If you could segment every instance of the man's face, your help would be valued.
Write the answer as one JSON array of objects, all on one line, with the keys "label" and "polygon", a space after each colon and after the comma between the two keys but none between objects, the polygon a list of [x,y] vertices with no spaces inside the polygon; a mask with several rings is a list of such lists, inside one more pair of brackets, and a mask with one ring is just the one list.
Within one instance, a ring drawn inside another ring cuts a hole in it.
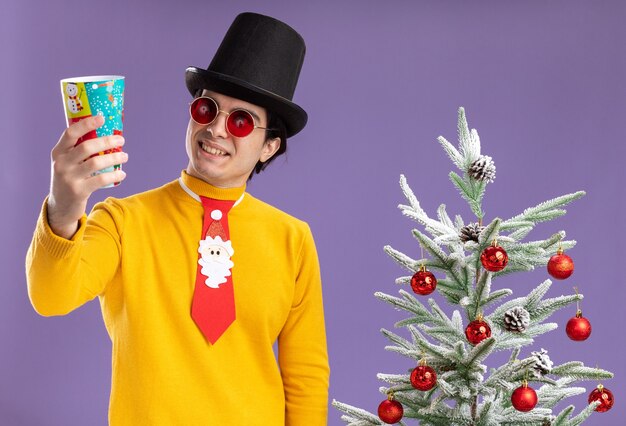
[{"label": "man's face", "polygon": [[[187,173],[218,187],[234,187],[244,185],[258,161],[266,161],[277,151],[280,145],[280,138],[265,141],[265,130],[256,129],[246,137],[238,138],[231,135],[226,129],[226,114],[220,113],[211,125],[200,125],[190,118],[186,136],[186,149],[189,159]],[[227,112],[237,109],[245,109],[255,116],[256,126],[267,127],[267,117],[265,109],[247,102],[211,91],[204,90],[202,95],[211,97],[216,101],[220,110]]]}]

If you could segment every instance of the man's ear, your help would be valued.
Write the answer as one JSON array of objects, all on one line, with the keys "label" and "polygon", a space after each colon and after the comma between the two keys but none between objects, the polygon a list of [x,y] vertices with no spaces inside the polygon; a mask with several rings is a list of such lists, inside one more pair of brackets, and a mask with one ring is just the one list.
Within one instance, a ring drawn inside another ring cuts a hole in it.
[{"label": "man's ear", "polygon": [[280,147],[281,143],[281,138],[277,137],[265,141],[260,158],[260,162],[265,162],[271,158],[277,151]]}]

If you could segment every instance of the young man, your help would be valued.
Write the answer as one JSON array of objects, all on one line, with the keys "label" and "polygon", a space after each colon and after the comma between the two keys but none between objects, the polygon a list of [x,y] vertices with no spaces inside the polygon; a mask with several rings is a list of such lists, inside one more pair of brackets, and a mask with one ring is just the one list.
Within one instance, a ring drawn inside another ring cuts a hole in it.
[{"label": "young man", "polygon": [[[291,101],[304,56],[304,41],[293,29],[278,20],[246,12],[235,19],[207,70],[190,66],[186,73],[186,85],[194,97],[185,141],[189,162],[179,178],[161,187],[120,200],[112,198],[96,205],[87,219],[84,213],[89,195],[98,188],[126,177],[121,171],[92,176],[95,171],[127,161],[127,155],[121,152],[89,158],[94,153],[124,145],[120,136],[101,137],[74,146],[79,137],[103,124],[101,117],[92,117],[68,127],[52,152],[52,182],[26,260],[29,295],[36,310],[43,315],[62,315],[99,296],[105,324],[113,343],[113,371],[109,419],[110,425],[326,425],[328,367],[319,268],[313,240],[308,225],[246,194],[246,180],[286,148],[286,138],[299,132],[306,123],[306,112]],[[278,364],[271,346],[278,341]]]}]

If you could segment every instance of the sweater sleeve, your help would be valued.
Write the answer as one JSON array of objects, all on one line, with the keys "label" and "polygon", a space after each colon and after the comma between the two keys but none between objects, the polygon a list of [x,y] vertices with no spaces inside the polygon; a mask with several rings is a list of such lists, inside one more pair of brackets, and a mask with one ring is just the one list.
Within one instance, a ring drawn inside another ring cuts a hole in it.
[{"label": "sweater sleeve", "polygon": [[120,209],[111,201],[97,204],[89,216],[84,215],[80,221],[78,230],[70,240],[57,236],[50,227],[47,220],[47,198],[44,202],[26,258],[26,273],[29,297],[34,308],[42,316],[65,315],[90,300],[103,293],[116,272],[120,263],[121,247],[119,234],[120,226],[113,217],[115,212],[119,223],[122,217]]},{"label": "sweater sleeve", "polygon": [[327,412],[329,377],[329,370],[322,298],[322,291],[318,257],[310,230],[307,226],[298,258],[298,269],[292,306],[285,324],[278,338],[278,359],[284,385],[286,404],[286,426],[322,426],[327,424]]}]

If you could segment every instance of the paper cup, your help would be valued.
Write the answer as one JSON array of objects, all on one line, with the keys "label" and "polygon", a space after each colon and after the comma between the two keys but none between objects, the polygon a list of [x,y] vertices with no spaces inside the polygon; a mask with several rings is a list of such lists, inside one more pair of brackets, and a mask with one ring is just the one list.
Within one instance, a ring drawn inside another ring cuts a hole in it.
[{"label": "paper cup", "polygon": [[[103,75],[101,76],[88,76],[67,78],[60,81],[66,119],[68,127],[72,124],[89,117],[97,115],[103,116],[105,120],[103,125],[99,128],[86,134],[78,140],[76,145],[93,138],[111,135],[123,135],[124,77],[115,75]],[[121,164],[97,171],[95,175],[121,169]],[[103,155],[115,151],[121,151],[121,147],[114,150],[109,150],[92,155]],[[117,186],[119,182],[106,186],[107,187]]]}]

